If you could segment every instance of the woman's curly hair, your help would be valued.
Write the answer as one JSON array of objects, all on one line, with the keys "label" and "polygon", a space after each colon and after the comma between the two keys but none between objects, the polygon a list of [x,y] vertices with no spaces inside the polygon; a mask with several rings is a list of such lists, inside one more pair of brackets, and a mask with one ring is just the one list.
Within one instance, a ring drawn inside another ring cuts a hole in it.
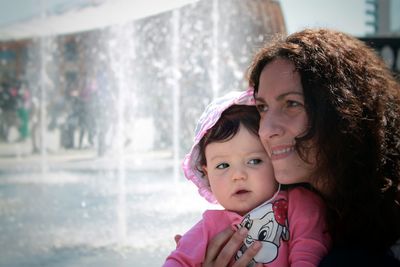
[{"label": "woman's curly hair", "polygon": [[328,208],[328,221],[334,241],[338,245],[364,244],[376,249],[385,249],[392,244],[400,237],[399,185],[400,175],[400,91],[399,84],[385,64],[375,52],[361,41],[343,33],[325,29],[308,29],[283,37],[279,37],[267,44],[256,54],[248,72],[250,85],[254,87],[257,95],[261,72],[267,64],[278,58],[290,60],[301,77],[306,109],[310,123],[310,128],[306,135],[297,139],[297,149],[301,157],[306,158],[305,141],[313,139],[317,150],[317,166],[313,183],[325,189],[318,192],[326,201]]}]

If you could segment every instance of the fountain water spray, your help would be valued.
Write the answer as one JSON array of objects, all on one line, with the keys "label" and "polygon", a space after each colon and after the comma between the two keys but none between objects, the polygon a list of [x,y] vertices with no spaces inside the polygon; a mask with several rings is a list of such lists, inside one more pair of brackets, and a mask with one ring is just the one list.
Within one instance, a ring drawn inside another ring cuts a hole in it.
[{"label": "fountain water spray", "polygon": [[212,7],[212,25],[213,23],[212,30],[212,54],[211,69],[212,67],[211,76],[211,84],[213,95],[213,99],[217,98],[218,97],[219,89],[219,54],[219,30],[218,32],[219,24],[219,0],[213,0]]},{"label": "fountain water spray", "polygon": [[[127,243],[127,216],[126,212],[127,208],[126,191],[126,155],[125,146],[127,138],[126,131],[126,117],[132,114],[126,114],[127,106],[135,104],[127,101],[134,90],[134,84],[133,63],[135,59],[134,30],[134,24],[117,25],[111,29],[108,51],[110,59],[111,69],[115,77],[115,83],[113,83],[116,87],[114,91],[116,92],[115,107],[116,118],[115,133],[112,137],[112,143],[116,145],[117,174],[118,183],[117,190],[117,221],[118,243],[123,246]],[[109,123],[114,124],[111,120]]]},{"label": "fountain water spray", "polygon": [[180,78],[181,74],[180,69],[180,55],[179,51],[180,47],[180,32],[179,28],[180,24],[180,9],[175,9],[172,14],[171,25],[172,23],[172,37],[173,35],[172,44],[172,74],[173,106],[173,141],[172,139],[173,147],[173,169],[174,181],[176,184],[179,180],[180,168],[180,116]]},{"label": "fountain water spray", "polygon": [[[41,170],[44,174],[47,170],[47,165],[46,160],[47,156],[46,131],[47,119],[46,108],[47,104],[46,95],[46,89],[50,82],[46,68],[49,55],[49,37],[40,37],[40,80],[39,84],[40,88],[40,116],[39,120],[40,124],[40,144],[41,166]],[[46,19],[46,1],[42,0],[41,2],[41,19],[44,20]]]}]

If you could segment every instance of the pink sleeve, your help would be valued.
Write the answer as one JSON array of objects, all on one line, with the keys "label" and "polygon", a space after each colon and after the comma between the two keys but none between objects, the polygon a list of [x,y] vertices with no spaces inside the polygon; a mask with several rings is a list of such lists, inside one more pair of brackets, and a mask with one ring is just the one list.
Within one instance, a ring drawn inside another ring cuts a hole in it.
[{"label": "pink sleeve", "polygon": [[205,233],[204,228],[204,222],[205,221],[201,220],[187,232],[184,234],[178,243],[177,247],[167,258],[163,266],[163,267],[194,266],[201,266],[201,264],[204,260],[208,239],[207,241],[207,236],[204,236]]},{"label": "pink sleeve", "polygon": [[289,203],[288,208],[288,217],[290,233],[289,258],[290,267],[309,267],[318,266],[323,257],[327,254],[331,246],[331,239],[327,229],[325,214],[326,208],[321,198],[311,191],[301,187],[297,187],[289,190],[288,195],[288,199]]},{"label": "pink sleeve", "polygon": [[235,222],[239,223],[241,219],[241,216],[229,211],[221,210],[208,210],[203,213],[203,219],[194,226],[186,233],[182,237],[178,244],[176,249],[168,256],[163,266],[166,267],[191,266],[200,266],[204,261],[208,241],[221,231]]}]

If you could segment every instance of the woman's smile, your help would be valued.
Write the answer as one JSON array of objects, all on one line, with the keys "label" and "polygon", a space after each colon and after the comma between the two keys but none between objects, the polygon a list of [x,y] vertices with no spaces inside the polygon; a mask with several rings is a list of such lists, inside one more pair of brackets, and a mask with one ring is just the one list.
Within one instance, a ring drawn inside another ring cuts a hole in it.
[{"label": "woman's smile", "polygon": [[295,149],[296,148],[292,145],[288,146],[277,146],[271,149],[271,153],[270,156],[272,161],[282,159],[288,157],[292,155],[296,152]]}]

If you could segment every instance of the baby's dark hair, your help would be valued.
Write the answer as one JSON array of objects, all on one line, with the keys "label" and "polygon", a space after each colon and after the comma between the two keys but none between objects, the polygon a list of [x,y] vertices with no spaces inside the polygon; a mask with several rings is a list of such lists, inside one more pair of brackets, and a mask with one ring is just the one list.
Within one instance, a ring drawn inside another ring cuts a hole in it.
[{"label": "baby's dark hair", "polygon": [[[199,143],[200,153],[199,167],[206,165],[205,149],[207,145],[214,142],[218,142],[227,141],[234,137],[239,130],[241,124],[252,133],[258,137],[258,133],[259,127],[260,116],[255,106],[241,105],[233,105],[227,109],[222,113],[220,118],[214,126],[208,130]],[[204,172],[201,169],[198,170],[202,173]]]}]

